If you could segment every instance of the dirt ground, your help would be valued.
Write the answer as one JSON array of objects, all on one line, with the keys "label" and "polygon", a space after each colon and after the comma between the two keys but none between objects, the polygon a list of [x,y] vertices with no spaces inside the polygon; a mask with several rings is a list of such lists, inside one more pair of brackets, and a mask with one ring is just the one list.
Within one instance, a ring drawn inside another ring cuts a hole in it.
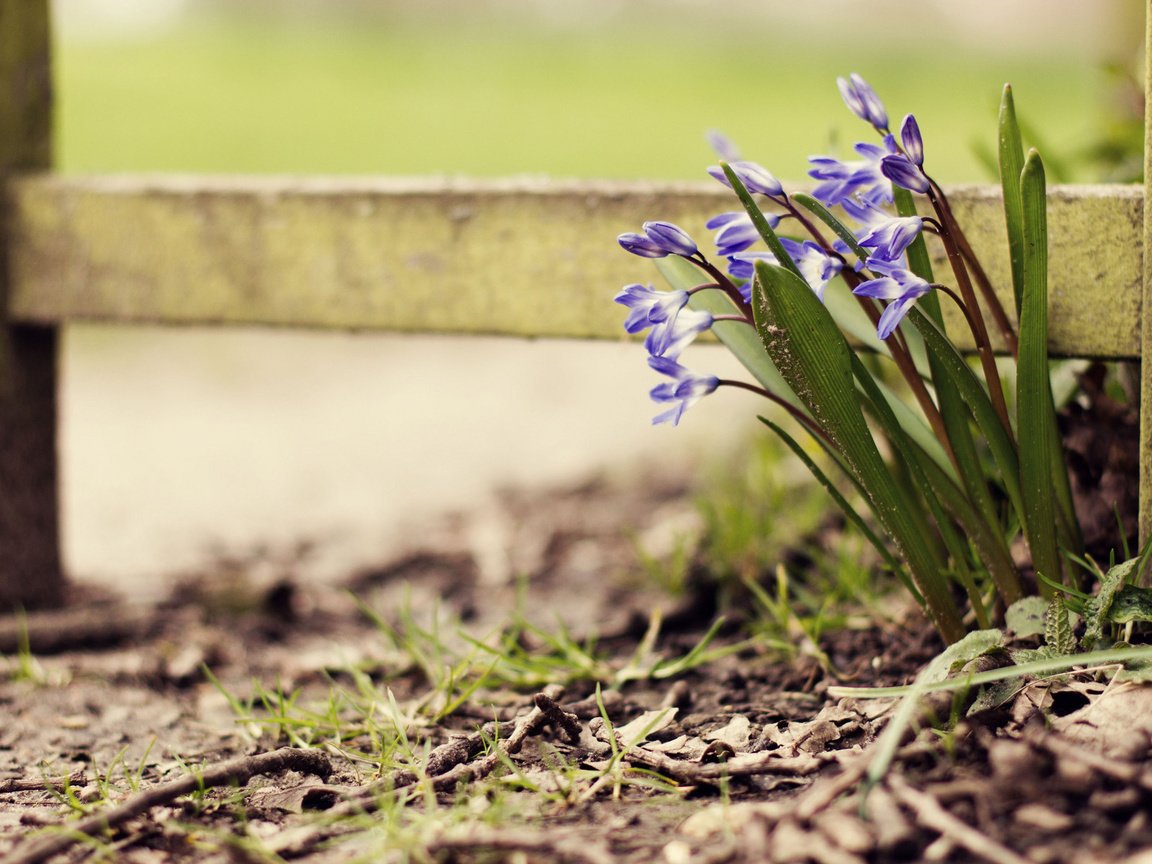
[{"label": "dirt ground", "polygon": [[[747,636],[738,607],[718,611],[710,586],[691,587],[677,598],[655,583],[638,559],[637,546],[668,555],[679,532],[699,529],[690,490],[681,478],[622,487],[597,480],[544,493],[506,493],[499,508],[445,518],[390,561],[348,576],[343,590],[303,583],[283,556],[221,560],[190,577],[158,604],[138,605],[85,586],[65,611],[0,621],[0,648],[8,667],[0,692],[0,853],[5,861],[520,861],[645,862],[1152,861],[1151,700],[1147,688],[1111,684],[1099,670],[1031,684],[1001,708],[964,719],[947,734],[927,728],[904,738],[888,775],[865,795],[862,781],[892,703],[828,697],[829,684],[905,684],[942,647],[913,612],[889,624],[843,630],[783,653]],[[504,669],[503,686],[453,689],[444,672],[470,648],[461,630],[480,638],[511,631],[501,649],[524,662]],[[719,611],[729,614],[710,646],[711,662],[676,665],[707,633]],[[550,679],[543,659],[563,655]]]}]

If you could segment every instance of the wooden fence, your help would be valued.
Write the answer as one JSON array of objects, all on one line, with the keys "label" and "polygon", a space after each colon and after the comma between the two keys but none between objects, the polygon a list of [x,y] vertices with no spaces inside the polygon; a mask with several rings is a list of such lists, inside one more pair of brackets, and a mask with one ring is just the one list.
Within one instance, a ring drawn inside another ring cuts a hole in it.
[{"label": "wooden fence", "polygon": [[[7,190],[0,215],[0,295],[6,318],[0,330],[0,607],[50,605],[60,598],[64,582],[59,555],[56,450],[57,333],[73,321],[215,325],[242,324],[359,330],[501,334],[525,337],[621,338],[621,312],[608,301],[615,289],[644,272],[611,241],[649,215],[693,225],[730,203],[726,191],[710,185],[601,183],[553,184],[190,177],[60,178],[48,173],[52,145],[48,0],[0,0],[0,178]],[[1064,186],[1050,190],[1052,352],[1067,356],[1135,359],[1152,354],[1151,272],[1141,253],[1149,238],[1144,189],[1133,186]],[[1009,284],[998,189],[972,186],[948,191],[997,285]],[[1148,537],[1152,511],[1152,364],[1142,364],[1141,531]]]}]

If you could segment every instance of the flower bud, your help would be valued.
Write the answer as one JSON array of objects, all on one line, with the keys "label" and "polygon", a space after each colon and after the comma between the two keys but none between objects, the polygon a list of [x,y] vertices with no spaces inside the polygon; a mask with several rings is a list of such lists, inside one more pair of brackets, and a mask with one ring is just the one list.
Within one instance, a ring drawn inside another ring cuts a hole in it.
[{"label": "flower bud", "polygon": [[669,254],[667,250],[653,242],[647,235],[632,232],[619,235],[617,239],[620,246],[627,251],[638,256],[648,258],[660,258],[665,257]]},{"label": "flower bud", "polygon": [[902,123],[900,133],[904,151],[910,160],[918,166],[922,166],[924,161],[922,137],[917,122],[912,114],[907,114]]},{"label": "flower bud", "polygon": [[[772,197],[783,195],[783,185],[766,169],[757,163],[749,161],[729,162],[729,166],[750,193],[766,195]],[[721,166],[713,166],[708,169],[708,174],[730,188],[731,184]]]},{"label": "flower bud", "polygon": [[929,183],[927,177],[920,168],[902,154],[884,157],[881,161],[881,172],[896,185],[917,193],[926,193],[929,189]]},{"label": "flower bud", "polygon": [[677,226],[671,223],[659,221],[650,221],[644,223],[642,227],[648,238],[657,246],[667,253],[688,257],[696,254],[698,250],[697,245],[687,233]]},{"label": "flower bud", "polygon": [[837,82],[842,98],[853,114],[874,126],[877,130],[887,131],[888,119],[885,107],[870,85],[858,73],[852,73],[848,79],[838,78]]}]

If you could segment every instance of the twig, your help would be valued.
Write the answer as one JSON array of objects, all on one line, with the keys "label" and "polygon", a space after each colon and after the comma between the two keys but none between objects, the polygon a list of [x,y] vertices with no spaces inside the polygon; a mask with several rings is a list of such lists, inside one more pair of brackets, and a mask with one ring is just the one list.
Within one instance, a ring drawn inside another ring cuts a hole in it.
[{"label": "twig", "polygon": [[839,774],[817,782],[797,803],[795,815],[798,819],[808,820],[829,807],[839,798],[862,781],[867,770],[868,762],[868,754],[860,755],[849,764],[844,766]]},{"label": "twig", "polygon": [[555,832],[497,830],[481,827],[473,827],[463,833],[441,836],[428,843],[428,851],[466,852],[481,849],[502,852],[526,852],[543,856],[543,860],[584,862],[588,864],[611,864],[615,859],[607,853],[600,843],[555,836]]},{"label": "twig", "polygon": [[294,748],[282,748],[271,752],[229,760],[146,790],[127,799],[112,809],[95,813],[76,822],[61,825],[62,832],[35,838],[17,846],[5,857],[6,864],[37,864],[65,851],[83,837],[94,837],[155,807],[167,804],[184,795],[208,788],[232,784],[245,785],[255,775],[270,775],[290,770],[316,775],[325,779],[331,774],[331,767],[327,757],[319,751]]},{"label": "twig", "polygon": [[0,653],[13,654],[26,649],[37,655],[55,654],[78,649],[98,649],[118,644],[141,641],[156,628],[156,609],[140,605],[118,604],[88,604],[61,610],[34,611],[23,615],[0,615]]},{"label": "twig", "polygon": [[489,754],[475,761],[469,761],[485,743],[499,735],[501,723],[489,723],[479,732],[438,747],[430,753],[424,772],[420,773],[404,769],[396,771],[366,786],[346,792],[343,801],[327,810],[326,815],[332,824],[319,828],[308,826],[283,831],[267,846],[274,854],[298,856],[307,852],[333,833],[341,830],[339,823],[345,817],[375,812],[381,805],[383,796],[425,780],[434,792],[453,790],[461,783],[482,779],[492,772],[509,756],[519,751],[525,740],[551,722],[559,726],[566,735],[579,734],[579,724],[574,715],[565,714],[545,692],[536,695],[534,707],[518,719],[507,738],[498,738]]},{"label": "twig", "polygon": [[718,782],[724,779],[769,775],[809,776],[817,772],[834,759],[826,754],[789,757],[778,756],[772,751],[734,756],[726,761],[705,763],[676,759],[665,754],[640,747],[634,747],[623,754],[624,761],[654,770],[679,782],[692,783],[704,783]]},{"label": "twig", "polygon": [[1143,765],[1122,760],[1082,748],[1065,736],[1050,733],[1044,736],[1036,736],[1035,743],[1047,750],[1056,759],[1067,759],[1078,763],[1121,783],[1137,785],[1146,791],[1152,789],[1152,774],[1145,770]]},{"label": "twig", "polygon": [[887,779],[888,786],[900,803],[912,810],[918,822],[925,827],[937,831],[950,842],[966,849],[973,854],[997,864],[1030,864],[1029,860],[947,812],[931,794],[914,789],[898,775],[892,774]]},{"label": "twig", "polygon": [[23,778],[11,778],[0,781],[0,794],[39,791],[61,791],[67,786],[76,786],[83,785],[87,779],[84,771],[78,771],[58,780],[54,780],[46,777],[38,780]]}]

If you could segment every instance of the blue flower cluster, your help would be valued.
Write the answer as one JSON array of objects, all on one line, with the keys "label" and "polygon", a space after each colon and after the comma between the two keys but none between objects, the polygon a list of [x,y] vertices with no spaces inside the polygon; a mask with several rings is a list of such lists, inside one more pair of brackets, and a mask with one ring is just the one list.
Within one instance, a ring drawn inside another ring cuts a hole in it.
[{"label": "blue flower cluster", "polygon": [[[654,423],[670,422],[676,425],[687,408],[718,387],[720,381],[714,376],[698,376],[677,362],[684,348],[699,334],[712,326],[714,319],[709,312],[687,308],[690,291],[659,291],[650,285],[637,284],[626,285],[614,299],[631,310],[625,322],[627,333],[636,333],[651,328],[645,340],[649,365],[658,372],[672,379],[653,388],[649,394],[657,403],[672,403],[673,407],[654,418]],[[690,259],[699,254],[695,242],[678,227],[666,222],[646,222],[641,233],[622,234],[618,239],[621,246],[634,254],[654,258],[675,254]]]},{"label": "blue flower cluster", "polygon": [[[830,282],[842,274],[856,296],[887,302],[877,321],[878,338],[888,339],[914,302],[934,287],[908,269],[905,251],[926,227],[922,217],[893,215],[888,209],[894,202],[893,184],[917,193],[930,193],[934,186],[923,170],[923,143],[918,123],[910,113],[901,122],[898,136],[891,133],[886,108],[866,80],[854,73],[837,81],[841,96],[852,113],[872,126],[881,135],[881,143],[859,143],[853,148],[859,159],[844,161],[827,156],[810,156],[810,176],[817,181],[811,195],[827,207],[840,207],[865,255],[857,256],[844,240],[827,241],[800,212],[775,176],[758,163],[740,159],[732,143],[720,133],[708,133],[711,144],[746,190],[774,207],[760,213],[772,232],[786,219],[793,218],[807,237],[780,237],[780,246],[821,302]],[[674,405],[652,421],[678,423],[687,408],[725,382],[713,376],[697,376],[677,362],[683,349],[717,320],[731,318],[754,326],[751,311],[751,281],[756,260],[780,263],[772,252],[752,249],[763,237],[746,209],[719,213],[704,224],[713,233],[717,256],[728,261],[724,273],[712,265],[686,231],[666,221],[645,222],[641,233],[623,233],[617,240],[626,251],[645,258],[681,256],[706,272],[712,281],[688,291],[659,291],[649,285],[629,284],[614,299],[630,309],[624,328],[631,334],[651,328],[645,342],[651,367],[671,379],[650,391],[655,401]],[[691,293],[708,289],[722,289],[732,300],[738,315],[718,316],[688,308]],[[707,168],[710,176],[732,189],[724,164]]]}]

